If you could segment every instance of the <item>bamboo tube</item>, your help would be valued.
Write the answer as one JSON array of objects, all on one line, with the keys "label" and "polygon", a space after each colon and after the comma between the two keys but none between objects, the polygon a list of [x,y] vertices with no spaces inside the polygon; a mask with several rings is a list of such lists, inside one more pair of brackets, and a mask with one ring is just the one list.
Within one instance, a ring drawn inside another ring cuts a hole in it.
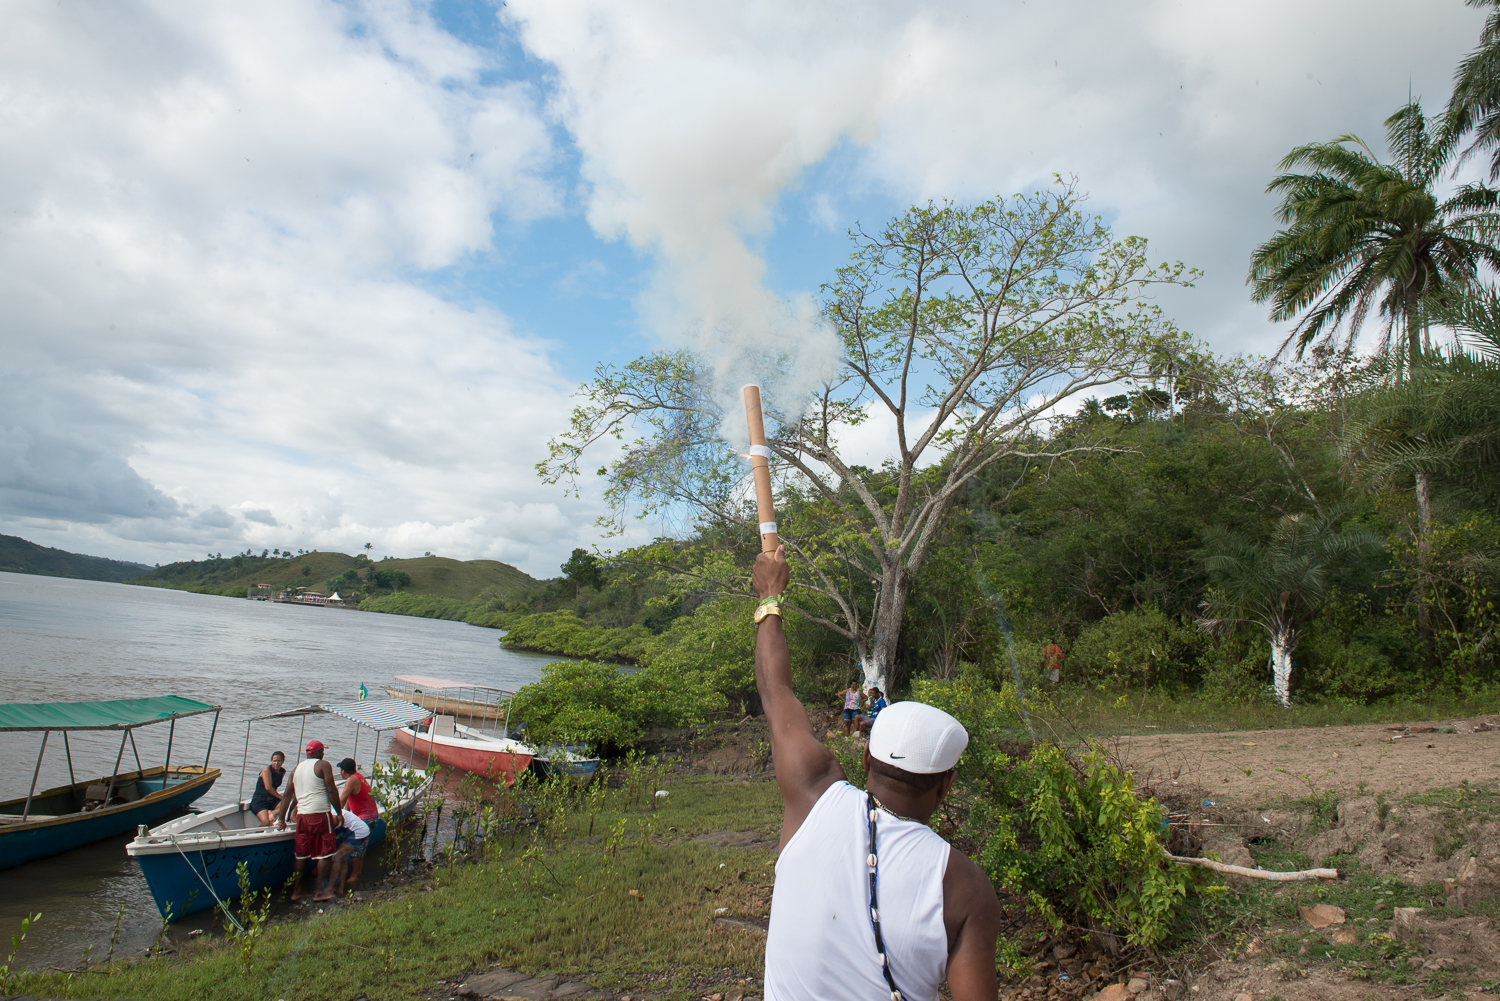
[{"label": "bamboo tube", "polygon": [[780,544],[777,531],[775,510],[769,468],[769,450],[766,445],[762,406],[759,385],[750,384],[743,387],[741,391],[745,406],[751,448],[749,457],[752,468],[762,548],[763,553],[774,553]]}]

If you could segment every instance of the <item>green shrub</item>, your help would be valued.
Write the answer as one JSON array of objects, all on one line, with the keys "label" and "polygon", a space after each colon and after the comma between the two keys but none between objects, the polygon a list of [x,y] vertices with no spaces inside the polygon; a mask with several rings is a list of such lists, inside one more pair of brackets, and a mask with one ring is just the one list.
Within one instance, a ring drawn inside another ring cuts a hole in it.
[{"label": "green shrub", "polygon": [[629,749],[653,726],[678,727],[700,723],[708,713],[724,708],[725,701],[702,672],[677,672],[649,668],[629,673],[612,664],[579,661],[553,663],[544,667],[541,679],[520,689],[512,703],[510,718],[513,724],[524,720],[528,742],[584,743],[607,752]]},{"label": "green shrub", "polygon": [[962,815],[961,832],[980,845],[979,864],[996,884],[1024,897],[1056,933],[1079,927],[1115,934],[1131,945],[1153,946],[1168,936],[1198,873],[1164,859],[1164,811],[1158,803],[1135,793],[1132,776],[1110,761],[1099,747],[1089,745],[1081,757],[1072,758],[1058,745],[1012,743],[1019,705],[1013,686],[998,690],[966,680],[943,682],[920,679],[914,685],[914,697],[954,714],[970,732],[970,743],[959,764],[953,795],[954,811]]},{"label": "green shrub", "polygon": [[636,625],[625,628],[611,628],[589,625],[568,610],[517,617],[509,624],[507,633],[501,642],[508,648],[531,650],[577,658],[631,664],[640,662],[649,649],[652,635],[644,626]]},{"label": "green shrub", "polygon": [[1210,644],[1199,661],[1199,697],[1210,705],[1229,706],[1254,701],[1270,692],[1269,647],[1262,631],[1217,640]]},{"label": "green shrub", "polygon": [[451,598],[408,593],[400,593],[369,598],[360,603],[359,608],[364,611],[463,621],[471,603]]},{"label": "green shrub", "polygon": [[1024,690],[1037,689],[1045,683],[1047,672],[1043,653],[1044,643],[1017,638],[1010,644],[1002,642],[992,655],[977,663],[962,661],[959,666],[959,676],[983,680],[998,691],[1006,685],[1014,686],[1016,670],[1020,672]]},{"label": "green shrub", "polygon": [[399,569],[381,568],[376,570],[373,576],[377,586],[399,590],[401,588],[411,586],[411,574]]},{"label": "green shrub", "polygon": [[653,638],[643,656],[643,662],[652,668],[672,673],[694,672],[699,674],[728,699],[743,705],[755,691],[754,672],[754,655],[756,628],[752,620],[754,602],[747,598],[723,598],[698,608],[693,614],[674,619],[662,634]]},{"label": "green shrub", "polygon": [[1355,638],[1346,641],[1333,630],[1310,629],[1295,650],[1292,683],[1296,690],[1328,698],[1351,700],[1360,703],[1379,700],[1413,688],[1412,681],[1420,681],[1420,675],[1411,673],[1404,678],[1389,657],[1374,645]]},{"label": "green shrub", "polygon": [[436,596],[401,592],[364,599],[358,606],[361,611],[406,615],[466,622],[472,625],[489,628],[506,628],[521,616],[496,609],[499,602],[488,598],[477,598],[470,601]]},{"label": "green shrub", "polygon": [[1085,627],[1071,645],[1065,664],[1064,677],[1133,684],[1182,686],[1196,676],[1199,658],[1211,642],[1196,629],[1171,619],[1155,607],[1118,613]]}]

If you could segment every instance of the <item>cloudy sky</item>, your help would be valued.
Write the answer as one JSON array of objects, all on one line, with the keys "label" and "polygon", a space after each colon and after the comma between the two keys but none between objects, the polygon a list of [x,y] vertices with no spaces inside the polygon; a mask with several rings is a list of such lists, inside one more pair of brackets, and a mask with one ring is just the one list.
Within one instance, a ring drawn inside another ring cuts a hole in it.
[{"label": "cloudy sky", "polygon": [[[547,577],[572,548],[599,543],[595,485],[573,500],[531,471],[567,418],[570,392],[596,366],[677,342],[706,316],[740,315],[748,326],[805,323],[810,297],[844,259],[849,226],[874,225],[926,198],[973,200],[1044,186],[1054,173],[1073,174],[1117,232],[1149,237],[1155,258],[1183,260],[1208,272],[1197,288],[1163,301],[1177,321],[1223,353],[1270,351],[1284,335],[1244,293],[1248,253],[1273,230],[1265,184],[1291,146],[1355,131],[1379,147],[1382,120],[1414,93],[1434,109],[1445,100],[1454,65],[1476,42],[1483,15],[1457,0],[1327,0],[876,3],[871,0],[631,0],[262,1],[252,4],[87,0],[5,0],[0,65],[0,531],[71,550],[146,562],[277,547],[500,559]],[[772,301],[795,305],[779,322]]]}]

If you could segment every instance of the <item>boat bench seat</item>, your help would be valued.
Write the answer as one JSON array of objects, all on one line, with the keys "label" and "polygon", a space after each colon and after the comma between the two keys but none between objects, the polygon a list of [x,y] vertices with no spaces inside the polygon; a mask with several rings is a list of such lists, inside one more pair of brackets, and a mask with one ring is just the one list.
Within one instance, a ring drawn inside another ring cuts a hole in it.
[{"label": "boat bench seat", "polygon": [[[114,790],[114,799],[133,802],[142,798],[142,793],[137,782],[133,780],[116,784]],[[90,784],[86,789],[84,799],[85,805],[92,803],[103,804],[109,793],[109,783]]]}]

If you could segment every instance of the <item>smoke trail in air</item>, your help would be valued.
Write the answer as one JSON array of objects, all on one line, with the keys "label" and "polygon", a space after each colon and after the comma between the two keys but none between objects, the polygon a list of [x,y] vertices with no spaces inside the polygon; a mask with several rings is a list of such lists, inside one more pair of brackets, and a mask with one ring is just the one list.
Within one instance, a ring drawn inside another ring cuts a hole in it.
[{"label": "smoke trail in air", "polygon": [[1015,643],[1012,628],[1004,608],[1003,598],[996,590],[990,587],[983,574],[976,570],[975,579],[987,602],[991,605],[996,625],[1001,631],[1005,639],[1018,701],[1020,713],[1033,742],[1037,740],[1026,706],[1026,694],[1022,676],[1015,650]]},{"label": "smoke trail in air", "polygon": [[[646,321],[667,346],[693,346],[710,362],[730,441],[744,439],[737,389],[746,382],[760,381],[768,407],[798,413],[813,389],[836,372],[841,348],[810,293],[782,298],[767,291],[765,264],[753,245],[773,228],[777,199],[840,142],[872,139],[906,46],[902,26],[911,15],[897,10],[877,15],[862,6],[783,3],[721,5],[650,0],[628,4],[599,4],[584,0],[512,0],[506,9],[530,52],[558,68],[555,110],[578,142],[592,228],[655,255],[662,267],[640,303]],[[811,289],[831,276],[826,272],[798,277]]]}]

